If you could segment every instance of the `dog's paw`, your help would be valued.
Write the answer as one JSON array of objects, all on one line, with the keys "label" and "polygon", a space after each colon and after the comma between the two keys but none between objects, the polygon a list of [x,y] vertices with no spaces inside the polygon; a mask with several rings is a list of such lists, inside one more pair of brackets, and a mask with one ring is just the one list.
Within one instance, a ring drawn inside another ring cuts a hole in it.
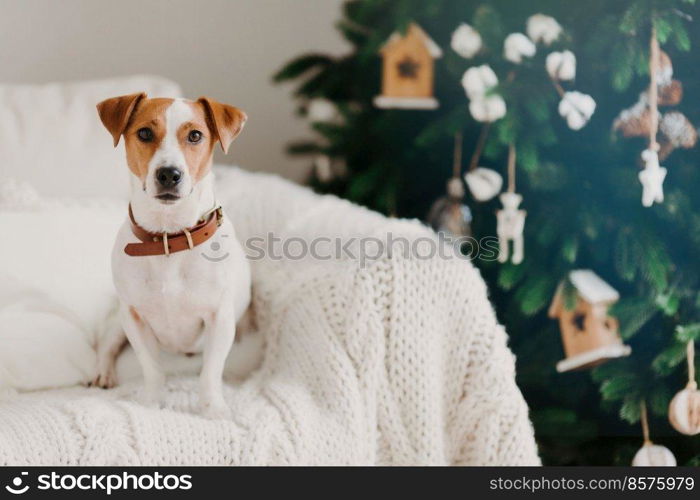
[{"label": "dog's paw", "polygon": [[117,384],[116,376],[113,370],[105,370],[104,372],[98,373],[96,377],[91,381],[87,383],[88,387],[98,387],[104,389],[109,389],[115,387]]},{"label": "dog's paw", "polygon": [[231,418],[231,410],[223,400],[206,400],[200,401],[199,407],[201,416],[213,420],[227,420]]}]

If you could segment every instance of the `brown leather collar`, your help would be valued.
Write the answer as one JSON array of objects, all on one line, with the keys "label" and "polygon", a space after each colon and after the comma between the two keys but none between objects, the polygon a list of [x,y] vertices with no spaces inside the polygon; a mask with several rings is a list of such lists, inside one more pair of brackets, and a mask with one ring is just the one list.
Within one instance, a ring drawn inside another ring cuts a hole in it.
[{"label": "brown leather collar", "polygon": [[204,215],[195,226],[178,233],[154,233],[146,230],[136,223],[130,204],[129,207],[129,216],[133,233],[142,243],[130,243],[125,246],[124,251],[129,256],[142,256],[165,255],[190,249],[205,242],[213,236],[223,221],[223,209],[219,206]]}]

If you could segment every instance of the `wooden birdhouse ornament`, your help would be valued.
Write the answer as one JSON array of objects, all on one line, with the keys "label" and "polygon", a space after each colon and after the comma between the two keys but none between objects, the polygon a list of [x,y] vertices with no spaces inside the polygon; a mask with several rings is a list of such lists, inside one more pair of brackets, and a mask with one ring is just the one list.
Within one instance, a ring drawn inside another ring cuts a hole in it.
[{"label": "wooden birdhouse ornament", "polygon": [[395,31],[380,50],[383,65],[382,74],[382,94],[374,99],[375,105],[380,108],[426,109],[434,109],[438,107],[438,102],[433,96],[434,70],[434,60],[442,56],[442,49],[416,24],[411,22],[405,35]]},{"label": "wooden birdhouse ornament", "polygon": [[610,359],[629,355],[632,348],[623,344],[618,332],[618,323],[616,319],[608,315],[608,307],[619,299],[619,293],[591,270],[576,270],[569,273],[568,280],[559,286],[549,309],[549,318],[558,318],[566,358],[558,363],[556,367],[558,372],[562,372],[593,367]]}]

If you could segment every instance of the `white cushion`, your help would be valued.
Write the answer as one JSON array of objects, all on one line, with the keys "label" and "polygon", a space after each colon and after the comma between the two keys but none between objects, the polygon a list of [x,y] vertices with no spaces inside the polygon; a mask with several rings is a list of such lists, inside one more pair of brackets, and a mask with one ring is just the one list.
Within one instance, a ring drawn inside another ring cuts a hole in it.
[{"label": "white cushion", "polygon": [[111,278],[110,263],[111,251],[117,231],[126,218],[128,202],[119,200],[64,201],[56,200],[42,201],[33,206],[0,211],[0,232],[3,236],[0,248],[0,272],[46,294],[51,300],[75,312],[89,332],[95,332],[113,305],[115,294]]},{"label": "white cushion", "polygon": [[8,389],[31,390],[64,386],[87,382],[93,377],[96,360],[92,336],[70,310],[52,300],[45,294],[5,274],[0,272],[0,346],[0,394]]},{"label": "white cushion", "polygon": [[122,78],[74,83],[56,83],[41,85],[0,85],[0,178],[14,178],[20,181],[28,181],[43,195],[72,196],[126,196],[128,192],[128,173],[122,144],[115,149],[110,135],[100,122],[95,106],[99,101],[114,96],[144,91],[150,96],[177,97],[181,95],[179,85],[164,78],[149,76],[133,76]]}]

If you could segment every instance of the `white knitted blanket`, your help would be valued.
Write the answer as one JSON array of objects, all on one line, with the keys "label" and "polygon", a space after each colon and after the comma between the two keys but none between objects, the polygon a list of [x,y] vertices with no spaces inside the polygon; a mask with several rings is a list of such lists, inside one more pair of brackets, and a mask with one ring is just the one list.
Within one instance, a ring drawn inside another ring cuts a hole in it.
[{"label": "white knitted blanket", "polygon": [[[197,379],[183,376],[168,381],[164,409],[145,408],[132,400],[137,383],[110,390],[76,388],[21,394],[0,404],[0,464],[97,465],[290,464],[418,464],[529,465],[540,464],[526,405],[514,381],[514,363],[503,328],[497,324],[482,278],[470,263],[454,259],[415,259],[394,253],[368,262],[363,268],[351,259],[316,260],[266,259],[253,262],[254,298],[259,327],[266,341],[263,365],[244,381],[229,381],[224,392],[234,417],[227,421],[208,421],[195,414]],[[218,191],[241,240],[271,232],[282,238],[381,236],[388,232],[411,239],[432,234],[415,223],[388,219],[333,197],[321,197],[274,177],[231,169],[219,172]]]}]

